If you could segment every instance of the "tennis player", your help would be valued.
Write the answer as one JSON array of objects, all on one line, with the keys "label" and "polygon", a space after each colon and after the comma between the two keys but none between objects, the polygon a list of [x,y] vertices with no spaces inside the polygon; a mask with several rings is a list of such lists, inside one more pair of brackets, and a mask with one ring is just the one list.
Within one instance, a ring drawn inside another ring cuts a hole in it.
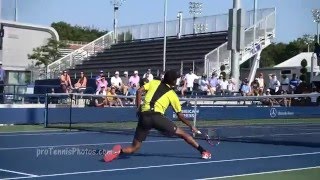
[{"label": "tennis player", "polygon": [[[142,142],[145,141],[148,134],[151,129],[155,129],[168,136],[172,136],[175,135],[185,140],[189,144],[199,151],[203,159],[211,159],[211,153],[198,144],[193,137],[180,128],[176,126],[173,122],[165,117],[164,114],[170,104],[176,113],[180,121],[181,121],[189,127],[190,127],[193,132],[199,132],[196,128],[191,125],[189,121],[185,119],[183,114],[181,112],[181,107],[180,102],[177,95],[173,89],[174,86],[178,77],[175,71],[170,70],[166,72],[164,77],[162,81],[158,80],[154,80],[146,84],[138,89],[136,96],[137,115],[139,119],[136,129],[133,141],[131,145],[123,148],[119,145],[115,145],[112,150],[107,151],[104,157],[105,162],[109,162],[115,159],[120,155],[125,154],[131,154],[135,152],[140,149]],[[141,106],[142,94],[146,91],[144,102]]]}]

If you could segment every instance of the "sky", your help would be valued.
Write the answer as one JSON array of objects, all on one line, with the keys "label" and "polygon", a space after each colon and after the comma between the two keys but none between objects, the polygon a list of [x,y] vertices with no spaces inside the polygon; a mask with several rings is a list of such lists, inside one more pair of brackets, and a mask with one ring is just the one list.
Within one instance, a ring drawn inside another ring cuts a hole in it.
[{"label": "sky", "polygon": [[[110,0],[18,0],[18,22],[29,23],[48,26],[53,22],[64,21],[73,25],[88,26],[94,27],[103,30],[112,30],[113,22],[113,9]],[[316,25],[313,21],[311,10],[316,8],[320,10],[320,0],[257,0],[258,4],[258,8],[270,8],[275,7],[277,12],[276,19],[276,42],[282,42],[286,43],[298,38],[305,34],[316,34]],[[156,22],[163,21],[164,4],[164,0],[126,0],[119,9],[118,20],[118,25],[123,26]],[[233,5],[233,0],[195,0],[195,2],[203,2],[202,15],[210,15],[225,14]],[[175,20],[178,12],[183,11],[185,17],[190,17],[188,12],[189,0],[168,0],[168,11],[167,20]],[[2,18],[8,20],[13,20],[14,16],[14,0],[0,0],[2,3],[1,10]],[[241,7],[248,11],[253,9],[253,0],[241,0]]]}]

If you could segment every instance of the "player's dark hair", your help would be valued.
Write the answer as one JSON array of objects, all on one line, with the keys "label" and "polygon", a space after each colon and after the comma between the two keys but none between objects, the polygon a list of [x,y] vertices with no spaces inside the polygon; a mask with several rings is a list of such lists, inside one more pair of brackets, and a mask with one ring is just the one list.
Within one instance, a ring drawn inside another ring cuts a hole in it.
[{"label": "player's dark hair", "polygon": [[166,72],[162,81],[163,83],[168,84],[172,86],[175,86],[175,81],[177,80],[178,76],[177,72],[173,70],[170,70]]}]

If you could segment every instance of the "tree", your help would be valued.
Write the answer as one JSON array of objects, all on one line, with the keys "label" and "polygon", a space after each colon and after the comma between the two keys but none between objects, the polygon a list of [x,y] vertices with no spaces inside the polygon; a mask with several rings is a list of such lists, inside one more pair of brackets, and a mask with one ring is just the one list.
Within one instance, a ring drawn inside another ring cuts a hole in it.
[{"label": "tree", "polygon": [[61,58],[61,54],[59,50],[62,48],[66,47],[67,46],[63,43],[54,39],[50,38],[47,43],[47,44],[33,49],[33,53],[32,54],[28,54],[28,59],[35,61],[35,66],[39,67],[44,66],[45,68],[45,74],[47,74],[47,68],[49,64]]},{"label": "tree", "polygon": [[73,26],[72,25],[65,22],[59,21],[61,22],[52,23],[51,26],[52,27],[57,31],[60,37],[60,40],[80,41],[85,42],[90,42],[102,36],[107,33],[109,32],[107,31],[102,31],[94,27],[90,27],[80,26],[77,25]]}]

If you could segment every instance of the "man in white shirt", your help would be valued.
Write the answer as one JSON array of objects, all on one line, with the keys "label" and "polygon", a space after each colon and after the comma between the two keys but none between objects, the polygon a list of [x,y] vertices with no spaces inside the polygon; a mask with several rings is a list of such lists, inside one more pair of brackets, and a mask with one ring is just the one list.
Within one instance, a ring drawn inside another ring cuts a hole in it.
[{"label": "man in white shirt", "polygon": [[143,75],[143,79],[147,78],[149,83],[151,81],[152,81],[154,77],[153,76],[151,72],[151,69],[148,69],[146,73]]},{"label": "man in white shirt", "polygon": [[279,90],[280,86],[280,83],[277,78],[275,74],[270,74],[269,77],[270,81],[269,84],[270,94],[273,95],[277,94]]},{"label": "man in white shirt", "polygon": [[112,77],[111,78],[111,85],[115,87],[116,87],[117,90],[121,90],[122,84],[122,80],[119,76],[119,72],[117,71],[116,71],[114,76]]},{"label": "man in white shirt", "polygon": [[229,82],[227,81],[225,77],[223,77],[222,81],[219,81],[219,84],[222,95],[224,95],[226,92],[227,94]]},{"label": "man in white shirt", "polygon": [[194,74],[192,69],[191,68],[189,73],[185,75],[186,85],[186,86],[189,91],[193,91],[194,81],[200,78],[198,76]]}]

